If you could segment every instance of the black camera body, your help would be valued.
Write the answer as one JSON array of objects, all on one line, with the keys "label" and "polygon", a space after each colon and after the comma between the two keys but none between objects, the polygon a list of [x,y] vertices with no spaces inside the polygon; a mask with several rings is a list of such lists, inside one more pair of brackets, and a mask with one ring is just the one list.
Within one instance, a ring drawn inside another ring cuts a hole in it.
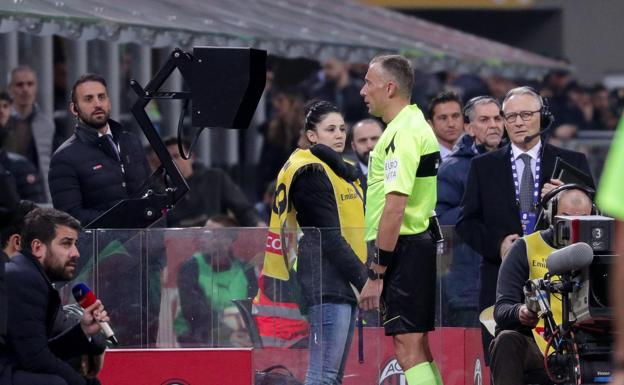
[{"label": "black camera body", "polygon": [[594,255],[608,255],[614,253],[615,227],[615,222],[613,218],[600,215],[576,216],[561,216],[557,215],[554,221],[554,243],[557,248],[564,247],[579,242],[584,242],[590,245],[594,251]]},{"label": "black camera body", "polygon": [[[569,320],[575,324],[573,339],[575,354],[558,352],[548,357],[548,363],[557,378],[568,380],[563,383],[601,384],[609,381],[611,377],[611,362],[610,357],[613,346],[613,336],[611,328],[613,313],[609,300],[608,274],[614,257],[615,244],[615,222],[613,218],[597,215],[588,216],[556,216],[554,222],[554,243],[557,249],[580,242],[588,243],[593,252],[593,259],[590,264],[574,273],[565,274],[571,289],[567,293],[569,301],[568,312]],[[570,327],[564,323],[563,329]]]},{"label": "black camera body", "polygon": [[613,312],[610,305],[609,296],[608,274],[614,257],[615,223],[613,218],[597,215],[588,216],[556,216],[554,226],[554,242],[557,247],[562,247],[579,242],[584,242],[590,245],[594,253],[594,258],[590,265],[580,270],[578,274],[574,279],[579,284],[570,296],[570,319],[582,324],[605,323],[611,320]]}]

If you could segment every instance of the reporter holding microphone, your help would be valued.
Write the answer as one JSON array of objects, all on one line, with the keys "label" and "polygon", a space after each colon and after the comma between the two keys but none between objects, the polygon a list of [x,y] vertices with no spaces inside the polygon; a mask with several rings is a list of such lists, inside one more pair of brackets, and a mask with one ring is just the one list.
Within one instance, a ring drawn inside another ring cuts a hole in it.
[{"label": "reporter holding microphone", "polygon": [[[546,342],[536,330],[543,325],[537,314],[525,304],[524,285],[528,279],[543,278],[545,273],[553,269],[553,261],[546,262],[549,256],[556,252],[559,257],[566,257],[576,252],[576,248],[570,252],[557,252],[553,242],[553,218],[557,215],[591,215],[592,209],[593,189],[578,185],[562,185],[545,195],[543,201],[550,226],[547,230],[532,233],[517,240],[513,243],[506,257],[502,262],[498,277],[494,315],[496,323],[496,336],[490,346],[491,361],[490,366],[494,385],[520,385],[525,383],[523,377],[527,372],[540,373],[546,378],[543,352]],[[550,302],[553,315],[557,323],[561,323],[561,300],[551,297]],[[566,261],[571,258],[556,258],[554,266],[563,269]],[[567,246],[574,247],[579,245]]]},{"label": "reporter holding microphone", "polygon": [[89,352],[90,338],[101,331],[101,322],[108,322],[109,318],[101,302],[97,300],[85,309],[80,321],[59,335],[52,334],[55,320],[62,312],[60,295],[51,282],[68,281],[74,278],[79,254],[76,246],[80,224],[75,218],[59,210],[38,208],[26,215],[21,240],[22,251],[11,258],[6,267],[6,279],[9,296],[8,303],[7,347],[0,352],[0,384],[15,385],[75,385],[92,384],[94,380],[84,378],[64,361],[65,358]]}]

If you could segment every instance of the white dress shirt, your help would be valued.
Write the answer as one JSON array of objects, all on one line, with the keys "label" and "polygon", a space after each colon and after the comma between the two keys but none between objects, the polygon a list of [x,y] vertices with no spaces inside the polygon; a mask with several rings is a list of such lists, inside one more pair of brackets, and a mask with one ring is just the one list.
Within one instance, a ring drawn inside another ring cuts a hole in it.
[{"label": "white dress shirt", "polygon": [[528,151],[524,151],[512,143],[511,145],[516,169],[518,177],[518,182],[520,182],[523,174],[524,168],[524,162],[519,158],[521,154],[526,153],[531,157],[531,169],[533,176],[534,180],[536,180],[536,162],[542,145],[541,140],[534,146]]}]

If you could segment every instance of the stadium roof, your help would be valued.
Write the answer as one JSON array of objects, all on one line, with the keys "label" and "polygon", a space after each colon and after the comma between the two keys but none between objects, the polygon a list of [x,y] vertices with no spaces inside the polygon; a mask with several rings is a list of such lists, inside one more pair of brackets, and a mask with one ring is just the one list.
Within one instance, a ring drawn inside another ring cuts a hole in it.
[{"label": "stadium roof", "polygon": [[450,69],[462,72],[495,73],[505,76],[536,77],[551,69],[568,67],[565,63],[393,11],[347,0],[11,0],[0,3],[0,33],[17,30],[22,32],[41,35],[56,34],[67,38],[84,40],[99,39],[121,43],[135,43],[157,47],[179,46],[185,50],[195,46],[249,46],[268,50],[270,54],[287,57],[304,57],[318,60],[333,57],[352,62],[365,62],[380,53],[401,53],[411,58],[417,67],[432,71]]}]

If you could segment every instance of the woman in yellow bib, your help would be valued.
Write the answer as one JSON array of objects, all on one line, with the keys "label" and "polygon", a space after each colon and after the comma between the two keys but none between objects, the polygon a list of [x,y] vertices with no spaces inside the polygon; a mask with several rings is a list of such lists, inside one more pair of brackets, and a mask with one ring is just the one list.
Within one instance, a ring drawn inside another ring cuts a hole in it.
[{"label": "woman in yellow bib", "polygon": [[[312,101],[305,109],[305,138],[310,145],[309,149],[299,149],[293,152],[278,175],[274,210],[271,220],[271,228],[292,228],[298,225],[304,232],[298,243],[296,273],[308,313],[310,328],[309,362],[305,384],[341,384],[345,365],[354,330],[357,305],[356,297],[366,281],[367,273],[364,263],[366,259],[366,246],[363,235],[364,211],[362,190],[359,184],[357,169],[344,161],[340,155],[345,148],[346,128],[343,116],[335,105],[324,101]],[[279,261],[283,266],[284,257],[280,255],[282,250],[267,250],[264,269],[264,274],[278,278],[289,279],[280,275]]]}]

